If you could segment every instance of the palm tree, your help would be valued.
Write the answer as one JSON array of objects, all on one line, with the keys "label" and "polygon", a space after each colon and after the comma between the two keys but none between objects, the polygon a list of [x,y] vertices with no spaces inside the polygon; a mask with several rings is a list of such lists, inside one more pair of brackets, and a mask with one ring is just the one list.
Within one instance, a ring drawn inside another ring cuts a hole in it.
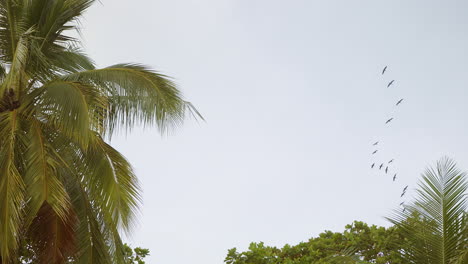
[{"label": "palm tree", "polygon": [[401,254],[408,263],[443,264],[462,263],[468,263],[468,235],[467,192],[468,186],[467,175],[456,168],[456,164],[448,158],[443,158],[437,163],[436,167],[427,169],[419,185],[415,202],[407,206],[404,212],[398,211],[390,219],[402,232],[404,238]]},{"label": "palm tree", "polygon": [[174,84],[168,77],[137,64],[120,64],[100,69],[95,68],[93,61],[84,54],[80,47],[79,40],[66,34],[71,30],[77,30],[78,20],[94,0],[0,0],[0,263],[14,263],[20,249],[34,252],[35,263],[64,263],[72,259],[77,263],[122,263],[124,250],[119,231],[131,231],[140,202],[139,185],[131,166],[125,158],[105,141],[117,130],[129,130],[136,125],[155,125],[163,132],[182,123],[187,113],[198,114],[191,104],[185,101]]}]

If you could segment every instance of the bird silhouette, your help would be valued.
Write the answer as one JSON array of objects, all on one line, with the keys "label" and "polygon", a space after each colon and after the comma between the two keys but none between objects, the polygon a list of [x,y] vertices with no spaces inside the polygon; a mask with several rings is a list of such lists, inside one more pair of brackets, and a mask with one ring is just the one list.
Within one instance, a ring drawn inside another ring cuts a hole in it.
[{"label": "bird silhouette", "polygon": [[374,143],[373,146],[377,146],[379,142],[380,141],[378,141]]},{"label": "bird silhouette", "polygon": [[399,100],[396,104],[397,107],[400,103],[401,104],[404,99],[403,98]]},{"label": "bird silhouette", "polygon": [[382,75],[386,72],[388,66],[386,66],[383,68]]},{"label": "bird silhouette", "polygon": [[379,166],[379,170],[381,170],[384,164],[383,163]]},{"label": "bird silhouette", "polygon": [[407,192],[406,191],[408,187],[408,185],[404,187],[406,188],[403,189],[403,192]]},{"label": "bird silhouette", "polygon": [[374,168],[375,164],[374,162],[371,166],[371,169]]},{"label": "bird silhouette", "polygon": [[405,212],[406,208],[403,208],[403,212]]},{"label": "bird silhouette", "polygon": [[393,119],[394,118],[391,118],[387,120],[385,124],[386,124],[390,123]]},{"label": "bird silhouette", "polygon": [[379,150],[375,150],[372,154],[372,155],[377,153],[378,151]]},{"label": "bird silhouette", "polygon": [[385,170],[386,175],[388,172],[388,165]]},{"label": "bird silhouette", "polygon": [[401,202],[400,205],[401,206],[405,203],[403,202]]},{"label": "bird silhouette", "polygon": [[394,160],[395,159],[391,159],[388,163],[389,164],[393,162]]},{"label": "bird silhouette", "polygon": [[403,197],[405,195],[405,191],[404,193],[403,191],[400,197]]},{"label": "bird silhouette", "polygon": [[387,86],[387,88],[391,86],[394,82],[396,80],[393,80],[389,82]]},{"label": "bird silhouette", "polygon": [[397,173],[395,173],[393,177],[393,181],[395,181],[397,176]]}]

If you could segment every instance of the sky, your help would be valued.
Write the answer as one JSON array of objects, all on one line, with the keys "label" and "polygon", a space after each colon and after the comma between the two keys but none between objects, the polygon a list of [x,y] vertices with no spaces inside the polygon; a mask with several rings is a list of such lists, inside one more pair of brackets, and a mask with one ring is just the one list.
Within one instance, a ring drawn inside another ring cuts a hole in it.
[{"label": "sky", "polygon": [[[468,1],[402,0],[322,0],[102,0],[87,11],[82,21],[84,46],[89,55],[102,67],[123,62],[140,62],[173,77],[187,100],[193,102],[207,122],[190,120],[169,135],[160,136],[155,128],[136,128],[129,134],[116,135],[111,142],[133,165],[143,188],[143,204],[137,228],[127,240],[131,245],[149,248],[151,253],[148,263],[181,264],[222,264],[229,248],[246,249],[250,242],[264,242],[269,245],[279,246],[305,241],[325,230],[343,231],[345,225],[357,220],[388,227],[386,219],[401,201],[410,201],[422,172],[443,156],[453,157],[462,169],[468,170],[467,134],[468,42]],[[388,175],[369,166],[373,163],[379,164],[395,158]],[[410,186],[405,199],[400,199],[401,189]],[[379,141],[378,154],[372,155],[374,141]],[[380,73],[386,64],[388,69],[384,76]],[[394,85],[387,89],[387,83],[394,79]],[[395,103],[402,98],[404,102],[396,108]],[[394,173],[398,173],[396,183],[391,180]],[[385,126],[385,121],[392,117],[393,121]]]}]

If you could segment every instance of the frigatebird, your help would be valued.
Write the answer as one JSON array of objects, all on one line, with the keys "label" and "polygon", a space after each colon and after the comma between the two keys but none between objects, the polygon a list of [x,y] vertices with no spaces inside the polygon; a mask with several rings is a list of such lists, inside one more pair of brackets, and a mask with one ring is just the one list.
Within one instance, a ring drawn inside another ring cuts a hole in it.
[{"label": "frigatebird", "polygon": [[397,173],[395,173],[393,177],[393,181],[397,180],[396,179]]},{"label": "frigatebird", "polygon": [[391,86],[394,82],[396,80],[393,80],[389,82],[387,86],[387,88]]},{"label": "frigatebird", "polygon": [[372,154],[372,155],[377,153],[378,151],[379,150],[375,150]]},{"label": "frigatebird", "polygon": [[405,194],[405,192],[403,192],[400,197],[403,197]]},{"label": "frigatebird", "polygon": [[403,212],[405,212],[406,208],[403,208]]},{"label": "frigatebird", "polygon": [[401,104],[404,99],[403,98],[399,100],[396,104],[397,107],[400,103]]},{"label": "frigatebird", "polygon": [[390,123],[393,119],[394,118],[391,118],[387,120],[385,124],[386,124]]},{"label": "frigatebird", "polygon": [[389,164],[393,162],[394,160],[395,159],[391,159],[388,163]]},{"label": "frigatebird", "polygon": [[401,202],[400,205],[401,206],[405,203],[403,202]]},{"label": "frigatebird", "polygon": [[380,141],[378,141],[374,143],[373,146],[377,146],[379,142]]},{"label": "frigatebird", "polygon": [[407,192],[406,191],[408,187],[408,185],[404,187],[406,188],[403,189],[403,192]]},{"label": "frigatebird", "polygon": [[382,75],[385,73],[388,66],[385,66],[382,72]]},{"label": "frigatebird", "polygon": [[379,166],[379,170],[381,170],[384,164],[383,163]]},{"label": "frigatebird", "polygon": [[386,175],[388,172],[388,165],[385,170]]},{"label": "frigatebird", "polygon": [[371,166],[371,169],[374,168],[375,164],[374,162]]}]

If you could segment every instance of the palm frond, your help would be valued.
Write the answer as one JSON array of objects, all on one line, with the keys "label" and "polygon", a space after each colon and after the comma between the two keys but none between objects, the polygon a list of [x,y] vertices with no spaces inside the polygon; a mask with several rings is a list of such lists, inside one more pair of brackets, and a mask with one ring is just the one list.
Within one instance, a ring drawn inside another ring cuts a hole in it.
[{"label": "palm frond", "polygon": [[24,13],[25,23],[29,26],[36,25],[38,29],[36,36],[37,38],[41,39],[40,49],[46,53],[51,51],[58,46],[63,45],[70,41],[74,41],[74,38],[64,35],[63,33],[68,30],[77,30],[78,20],[94,1],[95,0],[35,0],[33,1],[26,1],[27,3],[24,8]]},{"label": "palm frond", "polygon": [[188,111],[199,116],[199,114],[191,104],[183,100],[182,97],[175,84],[166,76],[150,70],[143,66],[135,64],[118,64],[107,68],[91,70],[67,75],[63,77],[64,80],[85,83],[96,86],[103,90],[109,99],[109,107],[106,111],[106,130],[110,135],[117,128],[122,128],[129,131],[136,124],[149,125],[156,124],[162,133],[167,132],[169,128],[181,125]]},{"label": "palm frond", "polygon": [[15,254],[18,244],[18,236],[20,232],[23,202],[24,200],[24,184],[18,167],[14,160],[19,153],[15,153],[17,141],[21,141],[21,133],[17,133],[18,128],[17,111],[0,113],[0,255],[3,263],[7,263],[10,257]]},{"label": "palm frond", "polygon": [[70,199],[62,183],[58,177],[57,168],[66,166],[62,161],[55,149],[49,143],[47,137],[44,132],[40,122],[36,120],[32,120],[30,129],[28,135],[29,142],[25,157],[27,162],[24,176],[28,194],[30,198],[29,204],[30,208],[30,215],[35,216],[38,211],[44,206],[44,202],[47,202],[48,206],[54,211],[54,215],[62,219],[66,223],[71,208]]},{"label": "palm frond", "polygon": [[13,93],[19,94],[21,88],[20,83],[22,76],[25,72],[25,67],[29,52],[28,38],[30,33],[33,32],[33,28],[31,28],[20,37],[12,56],[10,71],[6,76],[5,80],[0,87],[0,96],[3,96],[6,91]]},{"label": "palm frond", "polygon": [[131,230],[139,206],[141,202],[140,189],[137,179],[130,164],[121,154],[106,143],[97,135],[93,142],[86,151],[83,156],[83,165],[87,167],[87,171],[83,175],[89,189],[90,194],[105,216],[108,216],[107,222],[114,224],[116,228],[122,228],[127,231]]},{"label": "palm frond", "polygon": [[15,53],[18,40],[22,30],[19,30],[22,9],[22,5],[24,1],[16,0],[0,0],[0,56],[3,61],[13,61],[13,54]]},{"label": "palm frond", "polygon": [[62,133],[75,140],[84,146],[88,145],[90,137],[90,128],[97,126],[100,118],[98,114],[107,108],[106,98],[101,96],[98,91],[91,86],[83,84],[78,82],[64,81],[59,80],[48,83],[37,89],[26,98],[26,106],[33,106],[37,109],[41,116],[36,117],[47,125],[55,128]]},{"label": "palm frond", "polygon": [[86,191],[87,186],[83,183],[78,181],[74,183],[73,198],[73,204],[79,220],[79,225],[76,232],[78,241],[78,247],[75,255],[76,263],[81,264],[112,264],[112,259],[110,253],[109,255],[110,249],[106,240],[108,236],[106,236],[106,228],[101,216],[94,206],[92,201]]},{"label": "palm frond", "polygon": [[[463,224],[467,206],[466,192],[468,188],[468,184],[465,173],[458,170],[454,162],[448,158],[444,158],[437,162],[436,168],[430,168],[425,171],[422,181],[418,184],[417,197],[414,203],[406,208],[406,213],[397,212],[389,219],[394,223],[406,231],[407,235],[411,240],[410,248],[405,253],[408,259],[415,263],[440,263],[447,264],[459,256],[460,249],[467,240],[466,233],[466,225]],[[411,214],[416,215],[421,220],[417,229],[413,224],[406,221]]]}]

